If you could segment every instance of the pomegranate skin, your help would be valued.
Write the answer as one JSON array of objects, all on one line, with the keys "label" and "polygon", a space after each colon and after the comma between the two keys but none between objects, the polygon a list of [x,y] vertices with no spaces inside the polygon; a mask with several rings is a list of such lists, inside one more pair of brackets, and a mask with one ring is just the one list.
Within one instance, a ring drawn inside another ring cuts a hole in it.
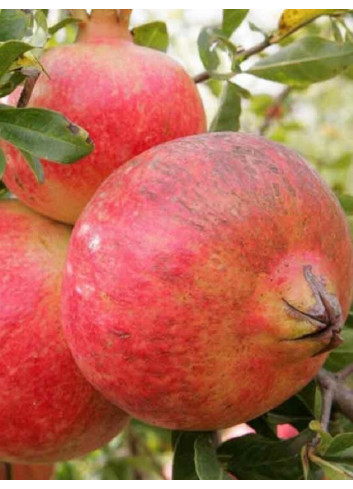
[{"label": "pomegranate skin", "polygon": [[[71,121],[87,130],[95,145],[94,152],[71,165],[62,165],[42,160],[45,173],[44,184],[39,184],[19,151],[8,143],[3,145],[7,160],[7,166],[4,181],[9,189],[25,204],[44,215],[66,223],[74,223],[86,204],[100,184],[109,174],[123,163],[147,149],[166,141],[184,136],[205,132],[206,126],[204,110],[194,82],[179,64],[163,53],[135,45],[128,39],[97,37],[93,35],[72,45],[54,48],[43,55],[42,62],[50,77],[42,75],[35,86],[29,106],[46,108],[61,112]],[[10,96],[10,102],[15,103],[18,96],[17,92]]]},{"label": "pomegranate skin", "polygon": [[229,427],[253,418],[281,403],[306,385],[327,358],[327,351],[339,342],[338,333],[348,312],[353,286],[353,253],[345,216],[330,189],[299,155],[285,147],[257,136],[237,133],[213,133],[180,139],[149,150],[120,168],[105,181],[83,213],[73,232],[63,283],[63,320],[65,333],[77,363],[87,379],[109,399],[134,416],[152,424],[183,430],[211,430]]},{"label": "pomegranate skin", "polygon": [[1,302],[0,317],[0,460],[15,463],[47,463],[74,458],[93,450],[106,443],[119,432],[128,420],[127,415],[103,398],[82,376],[73,359],[62,331],[60,315],[60,293],[63,268],[71,229],[34,213],[16,201],[0,201],[0,258],[1,262],[0,293]]}]

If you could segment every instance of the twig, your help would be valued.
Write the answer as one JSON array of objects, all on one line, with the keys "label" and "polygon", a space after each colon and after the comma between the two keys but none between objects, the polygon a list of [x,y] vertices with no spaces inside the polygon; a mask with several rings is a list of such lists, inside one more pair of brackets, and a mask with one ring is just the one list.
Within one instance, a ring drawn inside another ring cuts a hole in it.
[{"label": "twig", "polygon": [[[251,48],[244,50],[239,50],[239,51],[236,57],[240,59],[238,60],[241,62],[249,58],[249,57],[262,51],[271,45],[277,44],[281,41],[287,37],[313,21],[315,18],[309,19],[305,22],[295,27],[291,30],[282,35],[274,34],[268,36],[261,42]],[[206,71],[194,77],[194,82],[198,83],[206,81],[213,76]]]},{"label": "twig", "polygon": [[317,380],[322,391],[323,403],[322,415],[321,422],[323,429],[327,431],[329,426],[331,412],[333,404],[336,404],[339,409],[349,420],[353,422],[353,391],[344,385],[344,381],[349,374],[353,373],[353,364],[350,364],[338,373],[334,374],[323,369],[317,374]]},{"label": "twig", "polygon": [[[245,60],[254,54],[256,54],[260,52],[271,44],[270,40],[271,39],[267,38],[261,42],[251,48],[247,50],[239,50],[236,57],[240,59],[239,60],[243,61]],[[205,71],[193,77],[194,83],[198,83],[206,81],[212,77],[212,76],[209,72]]]},{"label": "twig", "polygon": [[277,116],[279,110],[280,110],[283,103],[286,98],[287,98],[291,91],[291,87],[285,87],[283,91],[274,99],[273,103],[269,106],[267,110],[267,114],[262,124],[259,129],[259,134],[264,135],[268,129],[272,122]]},{"label": "twig", "polygon": [[29,102],[31,96],[35,85],[40,74],[41,73],[37,73],[36,75],[26,78],[20,97],[18,101],[17,106],[19,108],[23,108],[27,106]]},{"label": "twig", "polygon": [[340,371],[338,375],[339,379],[342,380],[346,379],[349,375],[353,374],[353,364],[350,364]]},{"label": "twig", "polygon": [[12,480],[12,465],[9,463],[4,462],[5,478],[5,480]]}]

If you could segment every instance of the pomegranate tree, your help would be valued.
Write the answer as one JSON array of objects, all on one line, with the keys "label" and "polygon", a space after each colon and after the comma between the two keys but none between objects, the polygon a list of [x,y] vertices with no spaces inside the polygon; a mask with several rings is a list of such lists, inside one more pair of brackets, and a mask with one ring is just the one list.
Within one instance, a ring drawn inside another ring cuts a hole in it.
[{"label": "pomegranate tree", "polygon": [[[50,50],[43,56],[42,62],[49,76],[42,75],[35,86],[29,106],[45,108],[61,112],[76,124],[83,126],[89,133],[95,144],[94,152],[71,166],[55,164],[42,159],[45,175],[45,183],[38,183],[22,154],[13,146],[5,145],[7,165],[4,180],[8,188],[30,207],[45,215],[67,223],[74,223],[86,204],[102,181],[115,169],[134,156],[155,145],[176,138],[206,131],[204,110],[194,82],[180,65],[164,53],[134,44],[128,28],[130,10],[121,11],[119,17],[116,10],[92,10],[91,19],[81,23],[76,44],[60,46]],[[11,94],[10,100],[14,103],[19,95]]]},{"label": "pomegranate tree", "polygon": [[150,423],[179,430],[211,430],[228,427],[256,417],[290,397],[308,383],[340,340],[339,334],[350,305],[353,282],[353,253],[345,217],[337,201],[327,186],[299,155],[283,146],[253,135],[221,132],[183,138],[148,150],[113,173],[103,184],[85,210],[74,230],[69,250],[63,287],[63,317],[66,336],[78,365],[88,380],[108,398],[130,414]]}]

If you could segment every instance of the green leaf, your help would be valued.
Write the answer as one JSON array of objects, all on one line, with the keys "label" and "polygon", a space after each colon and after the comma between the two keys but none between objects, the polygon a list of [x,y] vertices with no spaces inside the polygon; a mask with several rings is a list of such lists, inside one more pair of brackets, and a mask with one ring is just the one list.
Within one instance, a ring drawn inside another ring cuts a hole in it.
[{"label": "green leaf", "polygon": [[27,76],[20,72],[17,72],[13,73],[8,73],[3,76],[0,81],[0,97],[3,97],[9,94],[20,84],[24,81],[26,77]]},{"label": "green leaf", "polygon": [[158,50],[166,53],[169,43],[169,37],[166,24],[163,22],[156,21],[135,27],[132,31],[133,39],[136,44]]},{"label": "green leaf", "polygon": [[341,335],[344,340],[342,344],[331,352],[326,362],[324,367],[331,371],[335,372],[340,370],[349,364],[353,362],[353,329],[345,327],[342,332]]},{"label": "green leaf", "polygon": [[16,146],[20,149],[28,152],[35,156],[64,164],[71,163],[89,154],[93,149],[93,145],[89,137],[87,132],[83,129],[73,124],[59,113],[50,110],[35,108],[24,108],[18,109],[7,107],[0,110],[0,138],[4,139]]},{"label": "green leaf", "polygon": [[200,434],[200,432],[180,432],[175,444],[174,453],[172,475],[173,480],[198,480],[194,459],[194,446],[196,440]]},{"label": "green leaf", "polygon": [[6,187],[2,181],[0,181],[0,199],[4,199],[8,197],[9,193],[8,189]]},{"label": "green leaf", "polygon": [[44,170],[42,165],[39,159],[31,154],[23,150],[20,150],[23,156],[26,160],[33,173],[35,176],[38,183],[43,183],[44,181]]},{"label": "green leaf", "polygon": [[6,159],[4,153],[0,147],[0,180],[1,180],[5,171],[6,167]]},{"label": "green leaf", "polygon": [[0,44],[0,78],[4,75],[15,61],[23,54],[33,48],[33,47],[28,44],[21,41],[8,41]]},{"label": "green leaf", "polygon": [[324,457],[326,460],[348,464],[352,464],[352,471],[353,469],[353,433],[344,433],[338,435],[334,437],[327,449],[324,455]]},{"label": "green leaf", "polygon": [[45,34],[48,34],[48,30],[47,19],[45,14],[42,9],[38,9],[35,13],[35,19],[39,27],[43,30]]},{"label": "green leaf", "polygon": [[226,82],[221,99],[220,106],[217,113],[210,126],[210,132],[227,131],[238,131],[240,126],[241,102],[238,89],[235,85],[230,82]]},{"label": "green leaf", "polygon": [[255,433],[257,433],[266,437],[274,440],[278,440],[278,439],[274,430],[274,426],[269,423],[267,415],[266,414],[264,415],[254,419],[247,423],[257,432]]},{"label": "green leaf", "polygon": [[250,9],[223,9],[222,32],[228,37],[230,37],[234,31],[238,28],[247,15]]},{"label": "green leaf", "polygon": [[326,460],[319,456],[313,453],[309,453],[310,460],[323,469],[326,479],[331,480],[352,480],[353,476],[352,466],[342,463],[333,462]]},{"label": "green leaf", "polygon": [[196,472],[200,480],[232,480],[223,469],[217,457],[216,450],[213,443],[213,436],[212,432],[205,432],[199,434],[195,441],[194,450],[195,448],[195,455],[194,457]]},{"label": "green leaf", "polygon": [[266,414],[267,415],[269,422],[273,424],[284,424],[286,423],[291,424],[300,431],[306,428],[308,424],[314,417],[315,401],[316,382],[312,381],[300,392]]},{"label": "green leaf", "polygon": [[81,22],[81,20],[76,18],[70,17],[68,18],[62,19],[62,20],[50,27],[48,29],[49,34],[52,35],[56,33],[59,30],[71,24],[76,24],[80,22]]},{"label": "green leaf", "polygon": [[286,480],[303,478],[303,474],[300,453],[301,447],[312,440],[313,434],[309,431],[305,431],[296,437],[286,440],[282,440],[276,441],[267,439],[260,435],[254,434],[247,435],[227,441],[218,448],[218,454],[221,461],[231,473],[234,473],[237,478],[254,480],[259,479],[281,479]]},{"label": "green leaf", "polygon": [[25,36],[27,28],[29,24],[30,16],[26,13],[21,10],[17,9],[2,9],[0,12],[0,42],[17,39],[21,39]]},{"label": "green leaf", "polygon": [[349,65],[353,63],[353,43],[348,42],[344,44],[337,43],[313,36],[300,39],[286,47],[282,48],[278,52],[263,59],[254,64],[247,72],[259,77],[293,86],[304,86],[332,78],[346,69]]},{"label": "green leaf", "polygon": [[[235,45],[228,40],[220,29],[208,27],[204,27],[200,32],[198,39],[198,49],[200,58],[204,66],[211,76],[220,79],[228,79],[234,76],[237,69],[237,53]],[[217,73],[217,69],[220,64],[220,59],[217,53],[218,49],[227,53],[231,61],[231,70],[227,73]]]},{"label": "green leaf", "polygon": [[347,215],[353,215],[353,196],[349,195],[339,195],[338,198],[342,207]]}]

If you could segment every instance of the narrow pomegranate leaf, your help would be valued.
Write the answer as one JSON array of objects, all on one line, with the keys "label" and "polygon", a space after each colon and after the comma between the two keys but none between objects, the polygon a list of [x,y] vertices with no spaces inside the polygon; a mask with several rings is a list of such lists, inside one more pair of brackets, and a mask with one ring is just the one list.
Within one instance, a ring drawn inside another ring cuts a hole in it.
[{"label": "narrow pomegranate leaf", "polygon": [[50,27],[48,29],[49,34],[53,35],[54,34],[59,30],[67,26],[67,25],[80,23],[81,21],[80,19],[71,17],[69,17],[63,19],[57,23]]},{"label": "narrow pomegranate leaf", "polygon": [[305,86],[332,78],[347,69],[349,65],[353,64],[353,43],[347,42],[343,44],[326,40],[319,37],[312,36],[303,38],[281,49],[276,53],[265,58],[254,64],[247,72],[259,77],[293,86]]},{"label": "narrow pomegranate leaf", "polygon": [[85,130],[73,124],[61,114],[57,112],[49,110],[36,108],[25,108],[17,109],[6,106],[6,108],[2,107],[0,111],[0,137],[16,146],[23,151],[29,152],[34,156],[65,164],[71,163],[89,154],[93,149],[93,144]]},{"label": "narrow pomegranate leaf", "polygon": [[30,23],[30,15],[22,10],[18,9],[1,9],[0,14],[0,42],[17,39],[22,39],[25,35],[28,27]]},{"label": "narrow pomegranate leaf", "polygon": [[5,171],[6,167],[6,159],[4,154],[1,148],[0,149],[0,180],[1,180]]},{"label": "narrow pomegranate leaf", "polygon": [[44,170],[42,165],[39,159],[31,154],[23,150],[20,150],[22,154],[26,160],[28,164],[35,176],[38,183],[43,183],[44,181]]},{"label": "narrow pomegranate leaf", "polygon": [[199,434],[195,441],[194,447],[195,451],[194,459],[195,463],[196,472],[200,480],[230,480],[232,479],[224,470],[217,457],[217,453],[213,443],[211,432],[205,432]]},{"label": "narrow pomegranate leaf", "polygon": [[21,41],[13,40],[15,41],[7,41],[0,44],[0,78],[4,75],[15,61],[23,54],[28,51],[34,48],[30,45]]},{"label": "narrow pomegranate leaf", "polygon": [[230,37],[234,31],[238,28],[247,15],[250,9],[223,9],[222,30],[224,34],[228,37]]},{"label": "narrow pomegranate leaf", "polygon": [[199,480],[196,471],[194,459],[194,447],[195,441],[201,433],[199,432],[180,432],[175,442],[173,462],[172,475],[173,480]]},{"label": "narrow pomegranate leaf", "polygon": [[0,83],[0,97],[3,97],[9,94],[20,84],[24,81],[26,77],[27,76],[20,72],[17,72],[13,73],[7,73],[1,78]]},{"label": "narrow pomegranate leaf", "polygon": [[345,327],[342,332],[341,335],[343,339],[343,343],[331,352],[324,366],[326,368],[331,371],[335,372],[340,370],[349,364],[353,362],[353,328]]},{"label": "narrow pomegranate leaf", "polygon": [[157,21],[155,22],[147,23],[134,28],[132,31],[133,38],[135,43],[137,44],[164,52],[166,52],[168,48],[169,42],[169,37],[166,24],[163,22]]},{"label": "narrow pomegranate leaf", "polygon": [[218,449],[218,455],[221,461],[230,472],[235,474],[236,478],[253,480],[260,479],[281,479],[285,480],[292,479],[299,479],[303,477],[303,473],[300,455],[301,447],[313,439],[314,434],[307,430],[296,437],[286,440],[280,440],[276,441],[268,439],[260,435],[254,434],[247,435],[229,440],[222,444]]},{"label": "narrow pomegranate leaf", "polygon": [[288,34],[311,21],[323,15],[336,15],[346,13],[350,10],[346,9],[285,9],[280,17],[277,36],[282,37]]},{"label": "narrow pomegranate leaf", "polygon": [[230,82],[226,82],[222,95],[219,109],[210,126],[210,132],[227,131],[238,131],[240,126],[239,118],[241,113],[241,98],[237,86]]}]

